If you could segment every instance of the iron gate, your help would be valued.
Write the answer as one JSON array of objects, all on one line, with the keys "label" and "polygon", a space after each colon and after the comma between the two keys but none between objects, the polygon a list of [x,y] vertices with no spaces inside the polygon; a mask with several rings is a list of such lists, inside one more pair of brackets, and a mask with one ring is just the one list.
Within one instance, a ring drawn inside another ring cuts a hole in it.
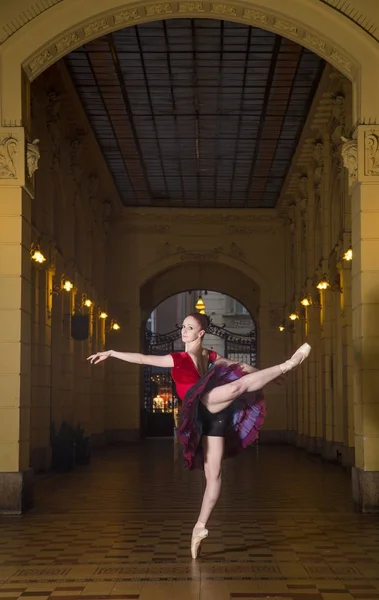
[{"label": "iron gate", "polygon": [[[149,437],[160,436],[172,436],[177,419],[179,402],[169,369],[147,366],[143,369],[144,382],[143,405],[143,427],[145,435]],[[207,333],[224,339],[225,357],[236,362],[243,362],[252,365],[256,365],[256,331],[252,331],[247,335],[240,335],[227,330],[225,326],[221,327],[211,323]],[[144,344],[144,353],[151,355],[163,355],[182,350],[181,337],[181,329],[179,327],[173,331],[166,334],[157,334],[145,329]]]}]

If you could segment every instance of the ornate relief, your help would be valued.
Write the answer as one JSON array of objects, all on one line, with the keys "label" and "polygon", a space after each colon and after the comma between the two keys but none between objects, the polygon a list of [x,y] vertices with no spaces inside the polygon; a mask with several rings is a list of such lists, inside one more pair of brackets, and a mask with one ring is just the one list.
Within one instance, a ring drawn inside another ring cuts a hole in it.
[{"label": "ornate relief", "polygon": [[76,32],[72,32],[67,35],[59,39],[55,44],[56,50],[59,53],[63,52],[68,49],[75,45],[75,44],[79,42],[79,37],[77,33]]},{"label": "ornate relief", "polygon": [[37,138],[32,142],[27,142],[27,173],[29,178],[32,178],[34,174],[37,170],[40,157],[40,151],[38,147],[39,140]]},{"label": "ornate relief", "polygon": [[85,37],[88,37],[93,35],[108,28],[110,26],[109,25],[106,19],[99,19],[85,26],[83,29]]},{"label": "ornate relief", "polygon": [[346,57],[339,52],[335,50],[333,50],[330,55],[330,58],[341,67],[346,71],[350,73],[352,69],[351,61]]},{"label": "ornate relief", "polygon": [[301,175],[299,176],[298,185],[298,189],[300,196],[301,201],[303,200],[307,201],[308,197],[308,177],[305,175]]},{"label": "ornate relief", "polygon": [[17,178],[17,171],[16,164],[17,166],[18,148],[18,140],[14,136],[10,135],[6,135],[0,139],[0,179],[13,179]]},{"label": "ornate relief", "polygon": [[343,144],[341,149],[341,153],[344,165],[347,169],[349,174],[349,184],[351,187],[357,179],[358,165],[358,151],[357,140],[349,140],[343,137],[342,138]]},{"label": "ornate relief", "polygon": [[335,153],[339,149],[340,141],[344,133],[346,120],[345,103],[345,95],[341,93],[337,93],[332,95],[333,104],[333,108],[331,126],[331,138],[333,145],[333,149]]},{"label": "ornate relief", "polygon": [[275,20],[274,18],[274,26],[275,28],[290,34],[297,36],[298,34],[298,29],[296,25],[290,22],[280,19],[276,18]]},{"label": "ornate relief", "polygon": [[311,32],[306,31],[304,37],[304,41],[313,48],[317,51],[324,54],[326,53],[326,45],[325,41],[319,38],[315,35],[310,33]]},{"label": "ornate relief", "polygon": [[242,14],[241,20],[253,24],[264,24],[266,29],[274,32],[279,30],[296,37],[304,38],[304,42],[337,66],[337,68],[350,74],[355,66],[352,60],[317,35],[298,26],[298,24],[285,19],[278,18],[272,13],[245,7],[239,0],[234,3],[219,2],[205,3],[201,0],[179,0],[179,2],[160,2],[153,4],[140,5],[120,11],[120,7],[116,12],[110,11],[106,18],[101,18],[84,26],[81,33],[73,30],[43,51],[28,64],[32,77],[36,76],[48,66],[54,62],[57,53],[65,52],[82,37],[94,37],[97,33],[101,34],[105,30],[113,31],[124,24],[137,23],[145,17],[159,17],[163,15],[186,13],[195,15],[200,14],[210,15],[218,14],[232,17],[236,17]]},{"label": "ornate relief", "polygon": [[150,5],[145,8],[146,12],[146,16],[158,16],[162,14],[170,14],[174,11],[171,4],[167,2],[164,3],[161,3]]},{"label": "ornate relief", "polygon": [[179,12],[201,13],[203,13],[205,9],[204,8],[203,2],[191,1],[185,1],[183,2],[179,2]]},{"label": "ornate relief", "polygon": [[248,8],[245,8],[243,12],[243,18],[252,21],[264,24],[268,24],[268,15],[260,11]]},{"label": "ornate relief", "polygon": [[48,63],[52,62],[53,56],[50,50],[48,49],[47,49],[42,52],[35,58],[29,63],[29,67],[32,74],[33,75],[34,75],[45,67]]},{"label": "ornate relief", "polygon": [[125,10],[123,11],[115,14],[113,18],[115,26],[116,25],[126,24],[134,21],[140,19],[140,15],[138,9],[134,8],[132,9]]},{"label": "ornate relief", "polygon": [[319,191],[321,185],[324,167],[324,149],[322,140],[316,140],[314,144],[313,157],[315,162],[314,179],[314,183],[317,191]]},{"label": "ornate relief", "polygon": [[364,142],[365,154],[365,175],[372,176],[379,176],[379,136],[375,133],[365,132]]},{"label": "ornate relief", "polygon": [[193,252],[189,251],[185,252],[183,248],[183,252],[180,255],[180,260],[183,262],[203,262],[208,260],[212,261],[219,260],[220,256],[219,257],[219,252],[215,251]]},{"label": "ornate relief", "polygon": [[230,4],[222,3],[212,3],[211,6],[211,12],[214,13],[231,16],[236,16],[237,14],[237,10],[235,6]]}]

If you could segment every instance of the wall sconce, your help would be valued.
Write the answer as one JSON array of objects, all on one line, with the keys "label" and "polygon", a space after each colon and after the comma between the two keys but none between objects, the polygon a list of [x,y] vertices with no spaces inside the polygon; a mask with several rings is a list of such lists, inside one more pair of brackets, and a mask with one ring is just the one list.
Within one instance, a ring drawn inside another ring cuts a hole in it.
[{"label": "wall sconce", "polygon": [[311,306],[312,304],[312,300],[309,296],[305,296],[300,302],[302,306],[307,307]]},{"label": "wall sconce", "polygon": [[343,256],[343,259],[346,261],[352,261],[353,256],[353,252],[351,248],[349,248],[345,253]]},{"label": "wall sconce", "polygon": [[68,279],[63,278],[62,281],[62,289],[68,292],[70,292],[73,288],[74,286],[72,282]]},{"label": "wall sconce", "polygon": [[117,331],[121,330],[120,329],[120,326],[116,321],[112,320],[110,326],[110,330]]},{"label": "wall sconce", "polygon": [[31,256],[31,259],[37,263],[41,264],[46,261],[45,257],[42,253],[38,244],[36,244],[32,243],[30,252]]},{"label": "wall sconce", "polygon": [[278,328],[280,332],[284,332],[285,330],[285,326],[282,324],[281,323],[278,327]]},{"label": "wall sconce", "polygon": [[294,322],[295,321],[299,319],[299,315],[296,313],[294,312],[289,315],[289,319]]},{"label": "wall sconce", "polygon": [[99,314],[99,318],[100,318],[104,320],[108,318],[108,314],[104,311],[100,311]]},{"label": "wall sconce", "polygon": [[83,294],[82,297],[82,305],[88,307],[86,308],[91,308],[91,307],[93,304],[92,300],[85,294]]},{"label": "wall sconce", "polygon": [[329,288],[330,286],[330,284],[326,276],[327,275],[323,275],[316,287],[320,290],[325,290]]}]

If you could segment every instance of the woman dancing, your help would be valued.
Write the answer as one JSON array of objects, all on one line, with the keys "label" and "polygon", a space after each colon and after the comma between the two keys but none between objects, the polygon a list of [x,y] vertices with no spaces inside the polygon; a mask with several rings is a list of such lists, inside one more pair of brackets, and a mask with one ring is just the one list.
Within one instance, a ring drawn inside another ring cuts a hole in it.
[{"label": "woman dancing", "polygon": [[236,364],[203,347],[202,342],[209,324],[208,318],[198,313],[187,315],[183,322],[181,333],[186,352],[174,352],[165,356],[145,355],[138,353],[120,352],[109,350],[92,355],[87,359],[95,365],[111,357],[131,363],[172,369],[171,373],[176,386],[177,393],[183,404],[179,417],[178,439],[182,445],[187,469],[203,468],[205,472],[206,487],[199,516],[192,533],[191,546],[192,559],[197,557],[201,542],[209,535],[206,525],[220,495],[221,485],[221,470],[223,458],[234,456],[255,441],[266,414],[266,409],[261,391],[264,386],[300,365],[309,355],[311,348],[308,344],[302,345],[290,359],[281,364],[260,370],[243,363]]}]

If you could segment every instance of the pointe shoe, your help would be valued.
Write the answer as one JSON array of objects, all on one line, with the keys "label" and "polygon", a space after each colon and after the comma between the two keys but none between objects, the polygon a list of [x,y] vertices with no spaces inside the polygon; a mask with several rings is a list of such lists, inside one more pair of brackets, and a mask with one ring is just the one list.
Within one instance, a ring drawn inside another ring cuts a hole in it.
[{"label": "pointe shoe", "polygon": [[311,347],[307,342],[298,348],[298,349],[289,360],[285,361],[284,363],[279,366],[283,374],[287,373],[288,371],[292,370],[300,365],[309,355],[311,351]]},{"label": "pointe shoe", "polygon": [[193,559],[197,558],[201,542],[208,536],[208,530],[205,528],[200,528],[195,527],[192,534],[191,545],[191,555]]}]

